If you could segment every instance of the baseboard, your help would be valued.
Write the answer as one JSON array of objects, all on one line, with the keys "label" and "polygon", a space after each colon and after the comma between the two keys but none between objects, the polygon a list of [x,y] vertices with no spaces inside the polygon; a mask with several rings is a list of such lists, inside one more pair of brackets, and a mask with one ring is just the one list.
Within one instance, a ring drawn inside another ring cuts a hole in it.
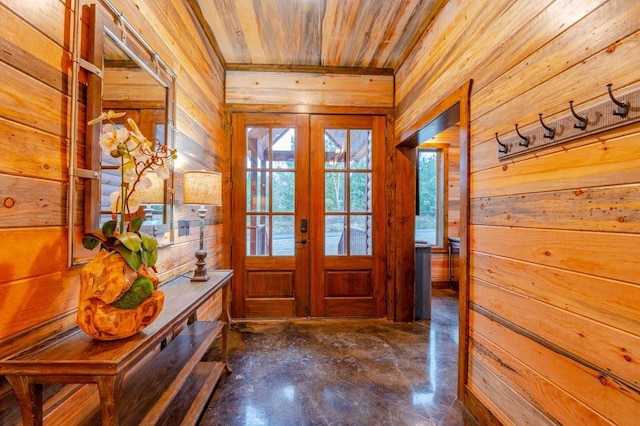
[{"label": "baseboard", "polygon": [[464,393],[464,399],[463,404],[482,426],[501,426],[503,425],[485,405],[465,386]]},{"label": "baseboard", "polygon": [[441,281],[432,281],[431,285],[432,289],[449,289],[454,288],[453,285],[455,284],[457,288],[457,282]]}]

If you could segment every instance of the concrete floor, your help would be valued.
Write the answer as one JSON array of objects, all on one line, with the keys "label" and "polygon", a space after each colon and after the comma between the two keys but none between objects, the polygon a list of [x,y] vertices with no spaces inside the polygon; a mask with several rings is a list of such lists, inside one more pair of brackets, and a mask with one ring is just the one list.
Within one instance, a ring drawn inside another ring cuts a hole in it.
[{"label": "concrete floor", "polygon": [[476,421],[456,399],[458,329],[456,293],[450,290],[434,290],[432,321],[424,320],[413,323],[395,323],[384,320],[314,320],[234,322],[229,341],[229,363],[234,371],[222,378],[201,420],[200,425],[433,425],[477,425]]}]

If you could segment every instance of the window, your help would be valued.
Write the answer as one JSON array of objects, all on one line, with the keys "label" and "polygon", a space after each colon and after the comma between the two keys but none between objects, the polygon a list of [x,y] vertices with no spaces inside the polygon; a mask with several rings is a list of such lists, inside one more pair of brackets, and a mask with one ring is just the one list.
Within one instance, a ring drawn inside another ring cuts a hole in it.
[{"label": "window", "polygon": [[444,197],[444,151],[439,148],[418,148],[417,153],[417,172],[415,237],[416,243],[426,243],[435,246],[443,246],[445,208]]}]

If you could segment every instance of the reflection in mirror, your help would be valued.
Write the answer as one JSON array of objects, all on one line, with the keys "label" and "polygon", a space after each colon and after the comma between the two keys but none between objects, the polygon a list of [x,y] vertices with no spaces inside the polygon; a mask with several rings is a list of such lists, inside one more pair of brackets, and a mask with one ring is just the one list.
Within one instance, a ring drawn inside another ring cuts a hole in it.
[{"label": "reflection in mirror", "polygon": [[[77,81],[86,82],[86,99],[78,98],[79,104],[86,102],[86,119],[79,118],[77,124],[79,142],[72,166],[75,178],[69,189],[75,210],[69,213],[69,223],[74,235],[70,240],[71,265],[83,263],[96,254],[83,248],[81,242],[82,234],[87,230],[99,228],[107,221],[112,219],[110,194],[118,189],[121,183],[118,160],[102,152],[99,144],[101,125],[86,126],[86,122],[98,116],[104,111],[125,112],[124,116],[112,121],[118,126],[123,126],[129,118],[136,122],[142,134],[149,140],[173,149],[173,135],[175,75],[121,14],[107,1],[108,12],[96,5],[91,5],[88,10],[89,32],[81,37],[85,44],[80,62],[84,76],[75,77]],[[160,247],[173,244],[173,166],[169,163],[170,177],[165,181],[158,179],[151,191],[141,191],[136,198],[143,202],[139,215],[144,215],[145,220],[141,230],[155,237]],[[83,145],[82,134],[86,137]]]},{"label": "reflection in mirror", "polygon": [[[124,117],[114,120],[119,125],[123,125],[129,117],[137,123],[142,134],[152,141],[163,144],[166,140],[166,106],[167,90],[158,81],[123,52],[110,35],[106,34],[104,45],[102,109],[125,113]],[[145,219],[142,231],[152,234],[158,232],[159,226],[168,223],[168,207],[165,201],[165,182],[160,179],[154,179],[154,186],[143,193],[137,191],[138,197],[144,204]],[[118,169],[120,160],[101,153],[101,164],[100,227],[105,222],[112,219],[110,194],[118,189],[121,183],[121,177]],[[155,175],[150,173],[152,180]]]}]

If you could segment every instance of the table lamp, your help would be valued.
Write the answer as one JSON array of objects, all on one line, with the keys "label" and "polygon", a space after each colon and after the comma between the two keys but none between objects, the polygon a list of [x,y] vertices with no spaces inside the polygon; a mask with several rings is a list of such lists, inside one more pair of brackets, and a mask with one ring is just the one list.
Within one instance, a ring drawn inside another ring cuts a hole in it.
[{"label": "table lamp", "polygon": [[185,171],[183,176],[184,192],[184,205],[191,204],[201,205],[198,211],[200,220],[200,241],[199,250],[195,252],[196,262],[196,269],[190,281],[206,281],[210,278],[205,268],[207,252],[203,247],[204,233],[204,221],[207,211],[204,205],[221,205],[221,195],[222,189],[221,174],[216,172],[204,171]]},{"label": "table lamp", "polygon": [[165,181],[159,177],[158,177],[156,173],[147,173],[146,175],[152,182],[152,186],[144,189],[136,189],[135,194],[137,199],[144,205],[145,221],[149,223],[153,220],[153,209],[150,207],[154,204],[165,204]]}]

